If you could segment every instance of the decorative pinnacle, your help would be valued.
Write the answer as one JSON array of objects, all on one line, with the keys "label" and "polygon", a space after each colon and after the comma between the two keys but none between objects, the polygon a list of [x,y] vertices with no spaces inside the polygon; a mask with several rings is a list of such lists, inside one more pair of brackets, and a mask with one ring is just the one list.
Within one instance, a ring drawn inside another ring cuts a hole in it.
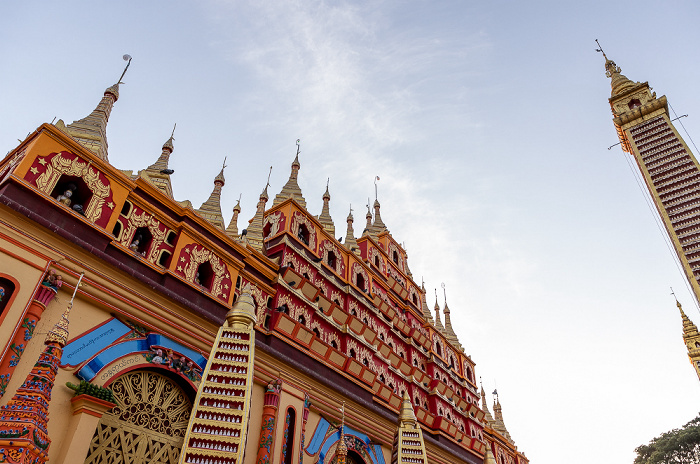
[{"label": "decorative pinnacle", "polygon": [[68,317],[73,306],[74,300],[78,289],[81,285],[81,282],[84,276],[84,271],[80,276],[76,285],[72,296],[60,319],[48,334],[45,342],[46,344],[53,343],[57,343],[62,347],[66,345],[69,333],[68,331],[69,321]]},{"label": "decorative pinnacle", "polygon": [[[445,306],[447,306],[446,297],[446,286],[444,282],[442,284],[441,282],[441,287],[443,290]],[[436,297],[437,299],[437,294]]]}]

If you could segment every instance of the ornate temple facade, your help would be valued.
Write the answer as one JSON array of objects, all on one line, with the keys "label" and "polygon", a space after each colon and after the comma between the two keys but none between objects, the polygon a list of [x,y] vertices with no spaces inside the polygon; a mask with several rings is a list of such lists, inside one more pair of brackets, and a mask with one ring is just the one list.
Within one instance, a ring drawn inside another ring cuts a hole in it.
[{"label": "ornate temple facade", "polygon": [[[688,146],[672,123],[666,96],[657,97],[647,82],[633,82],[621,73],[621,68],[604,54],[606,76],[611,79],[611,94],[609,101],[613,116],[613,122],[618,134],[622,149],[633,157],[645,183],[692,290],[695,299],[700,303],[700,165]],[[691,364],[700,378],[700,342],[695,325],[690,321],[678,303],[683,323],[683,338],[686,343]]]},{"label": "ornate temple facade", "polygon": [[198,208],[174,200],[168,164],[175,147],[171,136],[149,166],[135,172],[115,169],[108,160],[107,121],[119,94],[119,83],[109,87],[90,116],[70,124],[42,124],[0,162],[0,418],[0,463],[188,463],[192,464],[339,463],[473,463],[528,464],[504,426],[500,402],[495,401],[493,418],[476,383],[475,364],[453,330],[447,304],[429,310],[424,286],[414,282],[405,251],[382,221],[379,200],[367,214],[362,233],[356,237],[353,214],[347,215],[344,241],[336,240],[327,185],[320,215],[309,212],[296,176],[301,168],[298,149],[288,181],[270,204],[267,185],[246,228],[238,228],[239,203],[227,227],[219,205],[225,182],[224,169],[215,177],[211,196]]}]

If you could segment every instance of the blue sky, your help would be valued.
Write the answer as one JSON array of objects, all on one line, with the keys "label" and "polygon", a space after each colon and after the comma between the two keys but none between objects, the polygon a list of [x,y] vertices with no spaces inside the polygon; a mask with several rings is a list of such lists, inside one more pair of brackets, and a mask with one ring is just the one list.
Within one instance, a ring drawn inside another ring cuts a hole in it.
[{"label": "blue sky", "polygon": [[687,422],[699,411],[698,382],[684,352],[680,319],[669,290],[672,285],[691,318],[700,323],[699,315],[624,156],[617,143],[607,99],[610,91],[596,37],[631,80],[648,81],[660,95],[666,95],[691,135],[700,141],[700,96],[694,83],[700,80],[693,49],[700,42],[696,2],[582,2],[551,1],[357,2],[176,1],[109,3],[69,2],[19,2],[3,6],[0,22],[0,108],[0,145],[6,152],[42,123],[57,117],[69,123],[88,114],[123,70],[122,54],[134,56],[108,126],[110,162],[118,168],[140,170],[153,162],[177,121],[172,167],[176,199],[200,204],[207,199],[224,157],[229,157],[222,203],[227,222],[239,193],[243,194],[239,229],[251,216],[272,165],[271,192],[278,193],[288,176],[297,138],[301,139],[300,184],[311,212],[319,214],[326,182],[330,177],[331,213],[341,237],[351,202],[354,209],[356,235],[361,233],[367,199],[374,195],[373,179],[377,174],[383,220],[397,239],[406,243],[413,277],[426,280],[431,308],[433,289],[445,283],[455,329],[489,391],[498,387],[507,427],[521,450],[536,463],[632,462],[634,448],[662,432]]}]

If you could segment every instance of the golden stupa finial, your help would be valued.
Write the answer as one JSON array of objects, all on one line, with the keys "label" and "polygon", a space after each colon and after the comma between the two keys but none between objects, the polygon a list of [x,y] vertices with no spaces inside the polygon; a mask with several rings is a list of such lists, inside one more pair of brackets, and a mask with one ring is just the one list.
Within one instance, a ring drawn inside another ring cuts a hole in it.
[{"label": "golden stupa finial", "polygon": [[164,149],[168,149],[172,152],[174,149],[173,143],[172,143],[174,139],[174,134],[176,126],[176,123],[175,123],[170,137],[169,138],[164,144],[162,148]]},{"label": "golden stupa finial", "polygon": [[409,396],[407,391],[404,391],[402,397],[402,403],[401,408],[399,414],[399,423],[403,425],[404,424],[408,424],[415,425],[417,421],[413,407]]}]

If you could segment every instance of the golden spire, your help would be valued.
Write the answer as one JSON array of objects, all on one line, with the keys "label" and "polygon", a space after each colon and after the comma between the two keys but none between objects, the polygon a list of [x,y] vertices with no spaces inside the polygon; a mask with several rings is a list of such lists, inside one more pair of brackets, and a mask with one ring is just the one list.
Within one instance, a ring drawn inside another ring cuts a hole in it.
[{"label": "golden spire", "polygon": [[225,185],[224,170],[226,168],[225,159],[221,170],[214,180],[214,188],[209,198],[195,211],[202,217],[215,226],[223,230],[225,227],[220,205],[221,188]]},{"label": "golden spire", "polygon": [[383,222],[381,218],[380,211],[380,204],[378,200],[377,185],[377,181],[381,179],[377,175],[374,182],[375,186],[375,201],[373,205],[374,209],[374,221],[370,231],[372,236],[375,238],[382,232],[388,230],[386,226]]},{"label": "golden spire", "polygon": [[242,196],[239,196],[237,203],[233,209],[233,215],[229,225],[226,230],[227,235],[233,238],[238,238],[239,233],[238,232],[238,228],[237,223],[238,217],[241,211],[240,201]]},{"label": "golden spire", "polygon": [[676,299],[676,304],[681,314],[683,326],[683,340],[686,345],[690,362],[699,378],[700,380],[700,333],[697,327],[688,317],[684,312],[680,303]]},{"label": "golden spire", "polygon": [[268,176],[268,181],[259,198],[255,215],[250,221],[249,227],[247,229],[247,233],[246,238],[252,247],[261,252],[263,249],[263,227],[265,206],[269,198],[267,190],[269,185],[269,180],[272,168],[270,166],[270,173]]},{"label": "golden spire", "polygon": [[332,219],[329,212],[329,202],[331,198],[329,191],[329,179],[328,179],[325,193],[323,195],[323,205],[321,214],[318,217],[319,221],[323,226],[325,230],[335,237],[335,227]]},{"label": "golden spire", "polygon": [[119,99],[119,86],[131,62],[131,56],[124,54],[123,59],[128,62],[122,74],[116,84],[113,85],[105,90],[103,97],[97,107],[85,118],[75,121],[66,127],[61,119],[55,125],[65,131],[79,142],[79,143],[95,153],[98,157],[105,161],[108,161],[108,146],[106,134],[106,126],[114,104]]},{"label": "golden spire", "polygon": [[496,399],[494,403],[494,408],[495,420],[493,423],[493,428],[506,438],[509,442],[514,443],[504,423],[502,413],[502,409],[497,393],[496,395]]},{"label": "golden spire", "polygon": [[486,447],[486,453],[484,461],[484,464],[497,464],[491,448],[491,444],[487,442]]},{"label": "golden spire", "polygon": [[409,425],[416,426],[417,421],[413,407],[408,393],[404,390],[403,397],[401,407],[399,415],[399,425]]},{"label": "golden spire", "polygon": [[372,227],[372,214],[370,209],[369,198],[368,199],[367,207],[366,222],[366,226],[364,230],[363,231],[362,236],[368,235],[371,233]]},{"label": "golden spire", "polygon": [[251,287],[248,282],[243,288],[239,297],[230,311],[226,315],[226,322],[229,327],[234,325],[234,323],[239,322],[243,323],[245,325],[251,325],[255,324],[257,320],[254,300],[251,294]]},{"label": "golden spire", "polygon": [[422,308],[424,319],[432,325],[435,324],[431,313],[430,312],[427,302],[427,292],[424,285],[424,282],[422,282],[421,287],[421,296]]},{"label": "golden spire", "polygon": [[481,398],[482,408],[485,414],[484,418],[488,425],[494,422],[494,419],[489,410],[487,405],[486,396],[483,386],[483,382],[482,384],[480,379],[481,388],[480,395],[481,393]]},{"label": "golden spire", "polygon": [[289,179],[278,195],[274,198],[273,206],[278,204],[289,198],[293,198],[295,200],[306,210],[306,204],[297,180],[300,167],[299,159],[300,149],[300,141],[298,138],[296,142],[297,148],[296,156],[291,166],[291,173]]},{"label": "golden spire", "polygon": [[341,420],[340,433],[339,443],[337,447],[337,457],[336,464],[345,464],[348,450],[345,442],[344,427],[344,402],[342,403],[341,412],[342,416]]},{"label": "golden spire", "polygon": [[354,220],[352,213],[352,207],[350,204],[350,211],[347,217],[347,227],[346,236],[344,242],[345,248],[352,252],[359,254],[360,251],[356,240],[354,236],[353,222]]},{"label": "golden spire", "polygon": [[69,315],[72,308],[77,291],[81,284],[82,279],[85,273],[81,273],[77,283],[76,284],[72,297],[62,315],[61,318],[49,332],[45,341],[45,344],[53,343],[63,347],[66,345],[69,333],[68,329],[69,325]]},{"label": "golden spire", "polygon": [[392,452],[392,463],[414,462],[421,463],[427,463],[427,455],[420,425],[418,424],[410,398],[405,390],[402,395],[402,402],[399,414],[399,419]]},{"label": "golden spire", "polygon": [[166,194],[169,198],[173,199],[172,184],[169,176],[175,172],[169,168],[169,158],[174,150],[173,142],[175,126],[170,137],[162,146],[162,151],[158,159],[144,170],[139,171],[138,175],[142,177],[150,182]]},{"label": "golden spire", "polygon": [[618,95],[640,84],[638,82],[634,82],[630,80],[625,76],[621,74],[621,68],[613,61],[609,59],[596,39],[599,48],[595,50],[602,53],[605,59],[605,68],[607,77],[611,78],[611,97]]},{"label": "golden spire", "polygon": [[442,324],[440,316],[440,308],[438,302],[437,294],[437,290],[435,288],[435,293],[436,299],[434,308],[435,314],[435,320],[436,318],[435,324],[436,328],[442,333],[444,333],[444,327]]},{"label": "golden spire", "polygon": [[[161,154],[157,161],[151,165],[146,169],[160,172],[164,171],[168,171],[169,157],[174,150],[173,142],[174,138],[174,132],[176,127],[176,123],[170,137],[163,145]],[[170,172],[166,172],[167,174],[171,174]]]},{"label": "golden spire", "polygon": [[441,285],[443,289],[444,295],[444,307],[443,311],[445,319],[445,331],[447,339],[456,347],[463,351],[463,348],[460,343],[454,331],[451,323],[450,310],[447,303],[446,298],[446,294],[445,285],[443,282]]}]

